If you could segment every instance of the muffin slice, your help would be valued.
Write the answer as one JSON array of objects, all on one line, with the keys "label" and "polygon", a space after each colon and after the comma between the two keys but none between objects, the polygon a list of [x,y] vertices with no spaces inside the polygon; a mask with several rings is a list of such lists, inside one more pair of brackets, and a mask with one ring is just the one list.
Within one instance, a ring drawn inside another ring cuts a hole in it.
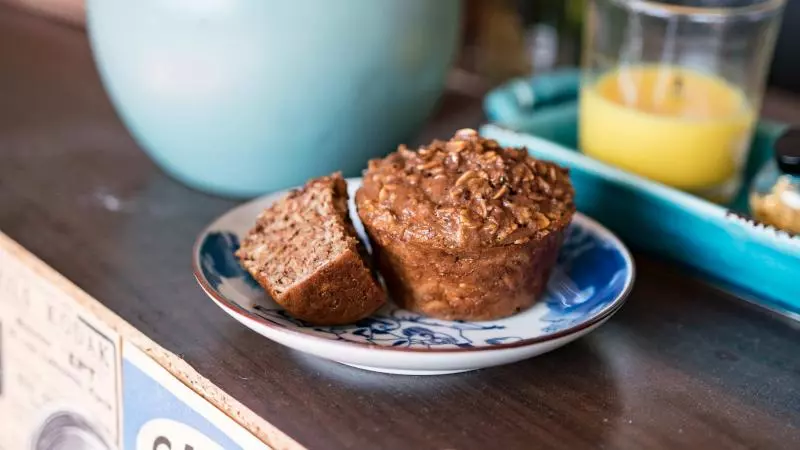
[{"label": "muffin slice", "polygon": [[366,253],[358,238],[348,213],[346,182],[339,173],[309,181],[303,188],[291,192],[284,198],[276,202],[260,214],[254,227],[245,238],[236,254],[245,268],[273,298],[293,316],[311,323],[330,325],[351,323],[369,315],[385,302],[385,295],[367,264]]}]

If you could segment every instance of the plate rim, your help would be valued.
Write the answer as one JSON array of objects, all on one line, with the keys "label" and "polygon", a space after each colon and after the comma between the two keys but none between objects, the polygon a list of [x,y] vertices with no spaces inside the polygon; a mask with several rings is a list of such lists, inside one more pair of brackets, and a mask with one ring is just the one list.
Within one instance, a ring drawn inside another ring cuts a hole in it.
[{"label": "plate rim", "polygon": [[[596,324],[611,316],[624,305],[633,288],[636,270],[634,260],[628,249],[616,235],[595,220],[581,213],[576,211],[572,223],[577,219],[584,225],[613,242],[622,255],[625,262],[630,269],[622,291],[605,309],[591,319],[553,333],[514,342],[481,347],[457,348],[411,348],[384,346],[368,343],[329,339],[309,334],[276,324],[248,310],[222,295],[208,283],[200,268],[199,250],[202,243],[213,227],[223,217],[262,201],[267,197],[278,195],[295,188],[290,188],[263,195],[229,209],[215,218],[199,232],[195,240],[192,251],[192,270],[195,279],[205,294],[212,298],[214,303],[224,309],[231,316],[241,315],[277,332],[284,332],[297,337],[350,348],[354,347],[384,351],[423,353],[458,353],[482,351],[495,351],[530,346],[558,339],[579,332]],[[346,178],[347,183],[361,182],[361,177]]]}]

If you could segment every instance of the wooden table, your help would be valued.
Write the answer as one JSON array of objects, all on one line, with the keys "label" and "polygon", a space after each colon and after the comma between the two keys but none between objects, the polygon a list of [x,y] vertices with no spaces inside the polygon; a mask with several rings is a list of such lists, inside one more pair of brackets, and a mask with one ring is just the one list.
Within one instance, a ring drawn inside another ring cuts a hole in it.
[{"label": "wooden table", "polygon": [[[400,377],[366,372],[296,353],[263,338],[230,319],[204,296],[191,276],[189,256],[194,237],[205,224],[237,203],[191,190],[162,174],[135,144],[115,114],[99,82],[84,32],[0,8],[0,228],[139,330],[192,366],[199,374],[260,417],[270,430],[255,433],[276,447],[299,445],[321,449],[360,448],[503,448],[800,448],[800,332],[797,324],[776,317],[695,280],[668,264],[637,253],[638,279],[628,304],[607,324],[589,336],[556,352],[517,364],[453,376],[431,377]],[[480,113],[475,100],[449,95],[436,119],[418,140],[447,135],[457,128],[478,123]],[[773,95],[767,115],[797,120],[800,101],[786,93]]]}]

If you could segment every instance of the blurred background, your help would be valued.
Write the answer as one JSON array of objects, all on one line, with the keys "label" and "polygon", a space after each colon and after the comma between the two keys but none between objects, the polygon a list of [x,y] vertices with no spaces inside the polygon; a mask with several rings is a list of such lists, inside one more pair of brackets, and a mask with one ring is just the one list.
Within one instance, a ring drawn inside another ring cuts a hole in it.
[{"label": "blurred background", "polygon": [[[480,96],[490,87],[516,76],[549,71],[558,66],[577,66],[580,60],[581,36],[586,0],[463,0],[465,11],[463,18],[462,43],[456,70],[449,83]],[[796,91],[800,90],[800,60],[793,52],[792,45],[800,41],[800,2],[788,1],[786,7],[770,75],[770,85]],[[0,0],[82,27],[85,21],[85,0]]]}]

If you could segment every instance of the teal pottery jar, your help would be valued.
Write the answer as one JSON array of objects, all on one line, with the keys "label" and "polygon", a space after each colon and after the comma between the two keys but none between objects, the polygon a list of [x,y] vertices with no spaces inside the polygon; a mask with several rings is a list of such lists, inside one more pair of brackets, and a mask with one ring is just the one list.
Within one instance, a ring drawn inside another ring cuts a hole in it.
[{"label": "teal pottery jar", "polygon": [[97,66],[106,89],[121,118],[142,148],[167,172],[194,188],[226,196],[247,197],[303,183],[306,179],[341,169],[346,175],[358,175],[369,158],[383,155],[414,134],[431,112],[442,90],[447,72],[457,50],[461,9],[460,0],[303,0],[281,1],[241,0],[87,0],[88,29]]}]

